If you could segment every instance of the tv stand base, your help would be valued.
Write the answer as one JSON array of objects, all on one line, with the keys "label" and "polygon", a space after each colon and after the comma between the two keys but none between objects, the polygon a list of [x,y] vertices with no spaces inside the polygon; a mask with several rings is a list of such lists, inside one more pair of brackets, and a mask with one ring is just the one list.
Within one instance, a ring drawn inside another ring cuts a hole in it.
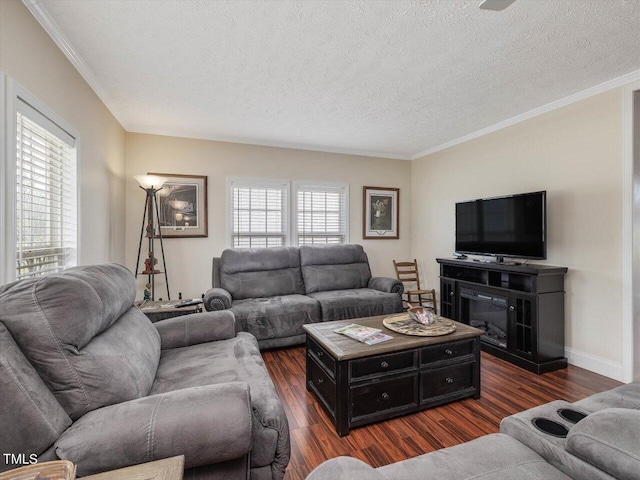
[{"label": "tv stand base", "polygon": [[485,342],[481,340],[481,350],[534,373],[539,374],[545,373],[561,369],[566,368],[568,363],[565,357],[543,362],[535,362],[509,353],[509,352]]}]

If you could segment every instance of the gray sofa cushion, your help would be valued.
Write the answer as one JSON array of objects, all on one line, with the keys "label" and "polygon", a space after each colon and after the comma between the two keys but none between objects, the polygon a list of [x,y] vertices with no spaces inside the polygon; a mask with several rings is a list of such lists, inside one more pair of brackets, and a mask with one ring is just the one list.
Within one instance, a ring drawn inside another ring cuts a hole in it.
[{"label": "gray sofa cushion", "polygon": [[[49,448],[64,430],[71,425],[71,420],[22,353],[5,327],[0,322],[0,406],[0,453],[26,454],[27,458],[34,453],[39,455]],[[0,462],[0,472],[11,466]]]},{"label": "gray sofa cushion", "polygon": [[294,247],[273,247],[269,248],[250,249],[242,248],[224,250],[219,261],[221,287],[228,291],[234,300],[282,295],[304,294],[304,287],[300,267],[300,259],[298,249]]},{"label": "gray sofa cushion", "polygon": [[10,284],[0,288],[0,320],[7,328],[20,348],[70,417],[76,419],[93,409],[146,395],[151,385],[160,356],[160,341],[158,333],[146,316],[136,309],[131,309],[135,294],[135,278],[124,266],[112,264],[69,269],[62,273]]},{"label": "gray sofa cushion", "polygon": [[260,355],[256,340],[251,334],[239,333],[235,338],[211,343],[163,351],[155,382],[149,394],[162,393],[191,387],[241,381],[249,383],[253,413],[253,448],[251,452],[251,468],[271,465],[273,472],[273,478],[282,478],[289,459],[290,451],[288,422],[282,406]]},{"label": "gray sofa cushion", "polygon": [[627,409],[610,408],[599,411],[588,416],[573,427],[568,434],[566,448],[568,452],[579,457],[600,469],[621,480],[637,480],[640,475],[640,411]]},{"label": "gray sofa cushion", "polygon": [[367,288],[353,289],[310,293],[309,296],[319,302],[322,313],[322,320],[327,321],[340,320],[397,313],[402,311],[402,300],[400,296],[394,293],[387,293]]},{"label": "gray sofa cushion", "polygon": [[234,301],[230,310],[236,316],[236,329],[251,333],[260,341],[264,340],[304,334],[302,325],[321,321],[320,305],[315,300],[304,295],[288,295],[266,298],[259,298],[239,300]]},{"label": "gray sofa cushion", "polygon": [[311,472],[306,478],[306,480],[385,480],[385,478],[372,467],[360,460],[351,457],[341,456],[324,462]]},{"label": "gray sofa cushion", "polygon": [[594,412],[606,408],[617,408],[640,409],[640,383],[630,383],[610,390],[593,395],[574,403],[575,406],[587,412]]},{"label": "gray sofa cushion", "polygon": [[498,434],[490,434],[472,441],[389,465],[381,467],[376,470],[384,478],[396,480],[413,480],[417,479],[432,480],[506,480],[525,479],[570,480],[570,478],[549,464],[540,456],[516,440],[506,435]]},{"label": "gray sofa cushion", "polygon": [[335,245],[300,246],[300,258],[306,294],[317,292],[336,290],[366,288],[371,277],[371,273],[367,257],[362,246],[349,244],[345,245]]},{"label": "gray sofa cushion", "polygon": [[218,462],[223,462],[246,456],[251,451],[251,411],[249,389],[245,382],[190,388],[146,397],[102,408],[89,413],[74,423],[55,443],[56,453],[61,459],[69,460],[76,464],[78,474],[83,476],[179,455],[185,455],[185,467],[189,468],[203,466]]}]

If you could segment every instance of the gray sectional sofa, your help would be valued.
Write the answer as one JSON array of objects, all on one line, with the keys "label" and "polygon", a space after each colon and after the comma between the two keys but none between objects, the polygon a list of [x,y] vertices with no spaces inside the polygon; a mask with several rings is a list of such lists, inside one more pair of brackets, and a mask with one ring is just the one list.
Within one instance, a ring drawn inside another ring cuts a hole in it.
[{"label": "gray sectional sofa", "polygon": [[[39,462],[62,458],[74,462],[81,476],[182,454],[185,458],[185,479],[282,480],[290,455],[288,421],[259,352],[254,336],[236,332],[234,315],[229,311],[192,314],[152,323],[133,305],[136,289],[134,276],[124,267],[112,264],[71,269],[62,273],[0,286],[0,453],[38,455]],[[12,468],[0,457],[0,471]]]},{"label": "gray sectional sofa", "polygon": [[301,325],[323,321],[339,320],[402,312],[402,301],[403,285],[398,280],[384,277],[372,277],[366,253],[360,245],[346,244],[250,249],[228,249],[223,251],[220,257],[213,259],[213,288],[206,292],[204,302],[207,311],[229,310],[235,314],[238,328],[255,336],[261,349],[294,345],[304,343],[305,335]]},{"label": "gray sectional sofa", "polygon": [[[307,480],[501,480],[527,479],[548,480],[640,480],[640,383],[632,383],[587,398],[573,404],[562,401],[553,402],[507,417],[501,422],[500,433],[488,435],[469,442],[375,469],[365,463],[350,457],[339,457],[323,463],[308,476]],[[535,428],[533,421],[540,418],[552,420],[564,427],[563,436],[555,436]],[[564,409],[570,409],[587,415],[583,420],[569,421],[562,416]]]}]

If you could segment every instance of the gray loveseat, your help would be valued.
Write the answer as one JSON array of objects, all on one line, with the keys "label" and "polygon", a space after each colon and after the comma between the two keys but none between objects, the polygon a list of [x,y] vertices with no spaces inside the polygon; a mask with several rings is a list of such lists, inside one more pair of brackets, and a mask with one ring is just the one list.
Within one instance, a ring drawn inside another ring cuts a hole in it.
[{"label": "gray loveseat", "polygon": [[[185,455],[186,479],[281,480],[290,456],[288,421],[261,357],[255,338],[245,333],[236,334],[232,312],[210,312],[177,317],[152,324],[133,304],[136,289],[134,276],[123,266],[112,264],[71,269],[59,274],[0,286],[0,453],[38,455],[38,460],[69,459],[77,465],[78,475],[86,475],[181,454]],[[17,466],[5,464],[6,456],[1,457],[0,471]]]},{"label": "gray loveseat", "polygon": [[372,277],[366,253],[360,245],[346,244],[248,249],[225,249],[219,258],[213,258],[213,288],[206,293],[204,302],[206,310],[213,311],[228,309],[234,313],[237,321],[237,328],[255,336],[261,349],[286,346],[304,343],[305,335],[301,325],[323,321],[339,320],[402,312],[402,301],[403,285],[398,280],[384,277]]},{"label": "gray loveseat", "polygon": [[[501,433],[488,435],[469,442],[375,469],[365,463],[350,457],[340,457],[323,463],[308,476],[307,480],[500,480],[526,479],[549,480],[640,480],[640,384],[632,383],[587,398],[573,404],[561,401],[552,402],[503,419],[500,429]],[[564,426],[568,431],[565,437],[552,436],[534,427],[532,421],[537,418],[550,419]],[[567,420],[560,415],[562,409],[571,409],[588,415],[576,423]]]}]

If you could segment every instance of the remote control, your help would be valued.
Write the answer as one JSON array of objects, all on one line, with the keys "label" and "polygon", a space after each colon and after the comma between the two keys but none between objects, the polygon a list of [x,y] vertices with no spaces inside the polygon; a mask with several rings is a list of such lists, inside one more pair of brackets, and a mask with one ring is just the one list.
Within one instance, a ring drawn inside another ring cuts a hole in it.
[{"label": "remote control", "polygon": [[467,255],[461,253],[455,252],[454,251],[453,256],[454,258],[461,259],[466,259],[467,257]]}]

